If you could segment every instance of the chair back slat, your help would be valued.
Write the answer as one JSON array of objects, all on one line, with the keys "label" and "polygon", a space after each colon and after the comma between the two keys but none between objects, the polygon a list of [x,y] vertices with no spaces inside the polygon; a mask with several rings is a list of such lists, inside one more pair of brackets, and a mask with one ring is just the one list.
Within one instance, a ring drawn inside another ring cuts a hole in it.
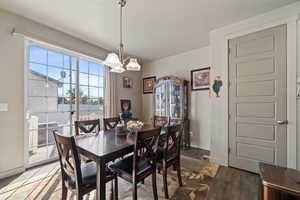
[{"label": "chair back slat", "polygon": [[110,130],[115,128],[120,121],[120,117],[115,117],[111,118],[105,118],[103,119],[104,123],[104,129],[105,131]]},{"label": "chair back slat", "polygon": [[100,124],[100,120],[98,119],[96,120],[91,120],[79,121],[75,121],[75,131],[76,135],[79,135],[81,133],[99,133],[101,129]]},{"label": "chair back slat", "polygon": [[140,161],[144,161],[151,165],[151,166],[155,168],[156,166],[156,154],[158,145],[159,137],[161,130],[161,126],[157,128],[152,130],[138,132],[135,136],[134,157],[133,162],[134,170],[133,168],[133,173],[137,173],[138,170],[139,172],[138,164]]},{"label": "chair back slat", "polygon": [[73,177],[73,179],[77,181],[76,182],[78,187],[82,184],[82,177],[80,165],[80,161],[76,145],[74,136],[64,136],[56,131],[53,131],[53,133],[57,148],[59,156],[61,168],[62,176],[63,176],[63,180],[66,180],[67,176],[69,177]]},{"label": "chair back slat", "polygon": [[173,155],[176,154],[176,156],[180,156],[180,148],[182,133],[183,129],[182,125],[174,125],[169,127],[168,127],[165,140],[164,147],[164,159],[167,159],[169,155]]}]

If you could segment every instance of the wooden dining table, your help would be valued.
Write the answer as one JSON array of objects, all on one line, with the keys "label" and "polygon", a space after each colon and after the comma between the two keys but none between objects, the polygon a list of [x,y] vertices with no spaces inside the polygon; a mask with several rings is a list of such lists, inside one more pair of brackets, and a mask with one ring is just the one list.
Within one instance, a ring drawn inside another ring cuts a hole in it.
[{"label": "wooden dining table", "polygon": [[[106,196],[105,191],[106,193],[105,174],[105,170],[107,163],[133,152],[134,148],[134,133],[130,133],[125,130],[121,133],[117,133],[114,129],[106,131],[101,131],[96,134],[90,134],[80,135],[75,137],[76,141],[76,145],[79,153],[83,155],[96,162],[97,166],[97,173],[96,196],[96,200],[104,200]],[[145,124],[142,130],[151,130],[156,128],[152,125]]]}]

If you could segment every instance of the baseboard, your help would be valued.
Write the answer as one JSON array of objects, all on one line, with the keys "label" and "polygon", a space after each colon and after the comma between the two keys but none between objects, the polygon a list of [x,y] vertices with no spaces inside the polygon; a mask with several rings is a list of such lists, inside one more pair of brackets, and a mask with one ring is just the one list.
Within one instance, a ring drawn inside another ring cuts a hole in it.
[{"label": "baseboard", "polygon": [[20,167],[9,170],[2,172],[0,172],[0,179],[6,178],[17,174],[21,173],[25,171],[25,167],[23,166],[21,167]]},{"label": "baseboard", "polygon": [[204,150],[210,151],[210,149],[201,147],[202,146],[194,145],[191,144],[190,146],[194,148],[196,148]]},{"label": "baseboard", "polygon": [[209,156],[211,157],[208,158],[211,163],[213,163],[224,166],[228,167],[228,163],[224,160]]}]

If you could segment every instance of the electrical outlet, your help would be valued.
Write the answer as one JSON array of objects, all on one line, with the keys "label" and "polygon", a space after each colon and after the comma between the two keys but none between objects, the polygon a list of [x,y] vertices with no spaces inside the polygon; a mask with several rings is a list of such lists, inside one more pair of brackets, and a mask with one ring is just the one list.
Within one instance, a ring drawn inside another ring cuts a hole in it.
[{"label": "electrical outlet", "polygon": [[1,103],[0,106],[0,112],[7,112],[8,110],[8,104],[6,103]]}]

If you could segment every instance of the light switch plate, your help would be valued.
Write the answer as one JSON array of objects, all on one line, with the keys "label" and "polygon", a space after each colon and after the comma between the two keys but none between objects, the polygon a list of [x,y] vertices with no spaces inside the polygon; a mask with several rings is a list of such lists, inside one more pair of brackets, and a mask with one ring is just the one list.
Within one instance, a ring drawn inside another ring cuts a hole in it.
[{"label": "light switch plate", "polygon": [[8,110],[8,104],[6,103],[0,103],[0,112],[7,112]]}]

